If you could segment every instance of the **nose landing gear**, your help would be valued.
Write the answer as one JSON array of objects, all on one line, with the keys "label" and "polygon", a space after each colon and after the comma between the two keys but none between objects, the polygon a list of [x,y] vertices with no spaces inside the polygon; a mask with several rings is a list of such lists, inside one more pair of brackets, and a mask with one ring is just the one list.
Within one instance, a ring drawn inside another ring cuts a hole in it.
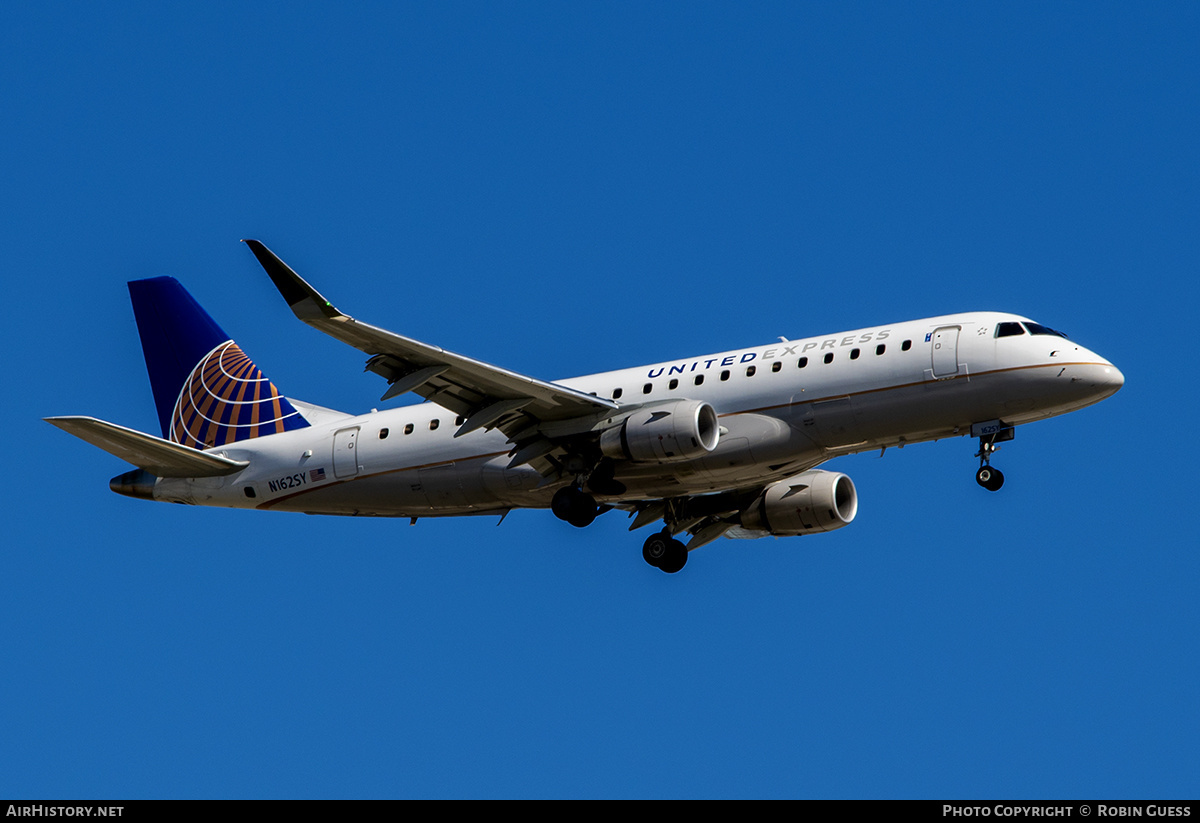
[{"label": "nose landing gear", "polygon": [[1013,427],[1007,426],[998,420],[972,426],[972,435],[979,438],[980,446],[979,451],[975,456],[980,458],[980,467],[976,474],[976,480],[979,485],[990,491],[998,491],[1004,483],[1004,475],[1000,470],[990,466],[990,460],[993,453],[999,449],[998,443],[1014,439],[1015,432]]}]

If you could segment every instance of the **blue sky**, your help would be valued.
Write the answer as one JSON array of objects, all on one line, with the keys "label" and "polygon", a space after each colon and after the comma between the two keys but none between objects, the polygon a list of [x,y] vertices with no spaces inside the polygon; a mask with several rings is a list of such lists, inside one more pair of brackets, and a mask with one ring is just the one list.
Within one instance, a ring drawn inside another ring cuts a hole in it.
[{"label": "blue sky", "polygon": [[[207,4],[203,6],[10,4],[0,13],[0,103],[5,196],[0,201],[9,373],[0,419],[13,437],[0,576],[0,796],[87,797],[497,796],[1196,797],[1200,770],[1200,567],[1189,447],[1200,204],[1200,10],[1193,4],[479,4]],[[716,542],[673,577],[647,567],[619,512],[580,532],[541,511],[494,519],[363,521],[150,504],[110,494],[106,484],[125,464],[40,422],[47,414],[90,414],[152,432],[157,423],[124,281],[167,273],[180,279],[287,395],[354,412],[376,406],[383,387],[356,352],[295,322],[239,238],[259,237],[348,312],[377,325],[546,379],[962,310],[1013,310],[1060,329],[1119,365],[1128,382],[1110,401],[1023,429],[996,457],[1008,483],[994,496],[974,484],[974,442],[962,439],[834,461],[857,482],[862,504],[854,525],[823,537]]]}]

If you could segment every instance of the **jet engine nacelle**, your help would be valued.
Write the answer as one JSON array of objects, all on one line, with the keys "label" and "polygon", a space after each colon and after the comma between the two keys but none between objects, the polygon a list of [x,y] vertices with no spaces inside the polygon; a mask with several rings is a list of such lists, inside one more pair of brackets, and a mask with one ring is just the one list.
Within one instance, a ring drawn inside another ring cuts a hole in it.
[{"label": "jet engine nacelle", "polygon": [[603,432],[600,439],[601,451],[608,457],[639,462],[670,463],[704,456],[716,448],[719,437],[719,426],[716,412],[709,403],[701,401],[679,400],[637,410],[620,424]]},{"label": "jet engine nacelle", "polygon": [[851,479],[843,473],[814,470],[771,484],[742,514],[741,521],[744,528],[762,531],[781,536],[831,531],[848,525],[856,516],[858,503],[856,489]]}]

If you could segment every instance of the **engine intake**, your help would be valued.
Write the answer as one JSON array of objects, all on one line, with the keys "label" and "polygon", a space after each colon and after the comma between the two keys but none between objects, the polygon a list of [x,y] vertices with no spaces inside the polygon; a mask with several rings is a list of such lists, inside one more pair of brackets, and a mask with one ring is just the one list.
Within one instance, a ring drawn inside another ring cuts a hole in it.
[{"label": "engine intake", "polygon": [[843,473],[814,470],[771,484],[742,514],[741,521],[744,528],[763,531],[780,536],[797,535],[815,532],[828,532],[848,525],[856,516],[858,504],[856,489],[851,479]]},{"label": "engine intake", "polygon": [[603,432],[600,439],[601,451],[608,457],[639,462],[672,463],[704,456],[716,448],[719,437],[719,426],[716,412],[709,403],[702,401],[680,400],[640,409],[634,412],[620,424]]}]

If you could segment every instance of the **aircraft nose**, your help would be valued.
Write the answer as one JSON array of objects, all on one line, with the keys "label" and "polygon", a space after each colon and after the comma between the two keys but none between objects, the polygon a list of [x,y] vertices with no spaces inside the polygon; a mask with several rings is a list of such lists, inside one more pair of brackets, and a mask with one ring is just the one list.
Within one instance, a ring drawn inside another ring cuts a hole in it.
[{"label": "aircraft nose", "polygon": [[1091,384],[1101,399],[1115,394],[1124,384],[1124,374],[1116,367],[1104,359],[1097,358],[1101,361],[1088,368],[1089,373],[1087,383]]},{"label": "aircraft nose", "polygon": [[1077,352],[1079,359],[1074,362],[1064,363],[1062,368],[1051,369],[1045,376],[1055,388],[1054,391],[1071,404],[1069,408],[1078,408],[1098,402],[1114,395],[1124,385],[1124,376],[1120,370],[1107,360],[1091,352],[1081,349]]},{"label": "aircraft nose", "polygon": [[1114,366],[1105,367],[1106,376],[1109,384],[1112,388],[1114,392],[1120,389],[1124,384],[1125,380],[1122,372]]}]

